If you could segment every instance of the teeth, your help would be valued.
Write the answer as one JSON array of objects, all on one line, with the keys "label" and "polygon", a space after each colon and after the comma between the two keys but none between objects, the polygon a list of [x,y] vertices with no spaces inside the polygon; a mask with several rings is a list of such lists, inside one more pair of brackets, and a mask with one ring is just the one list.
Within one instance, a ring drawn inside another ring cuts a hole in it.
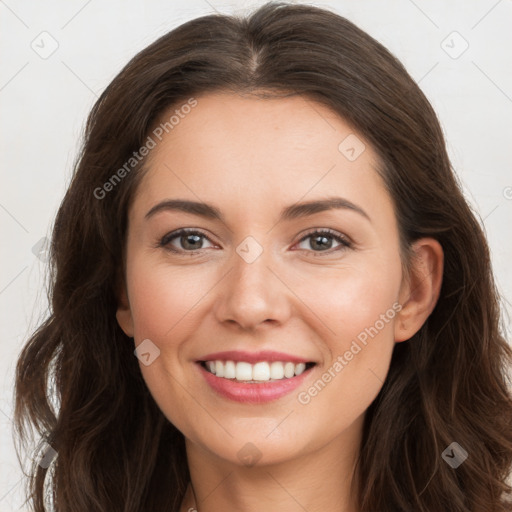
[{"label": "teeth", "polygon": [[270,366],[270,377],[277,380],[282,379],[284,376],[284,367],[283,363],[279,362],[272,362]]},{"label": "teeth", "polygon": [[286,362],[284,366],[284,375],[286,378],[290,378],[294,376],[295,369],[295,365],[293,363],[289,362]]},{"label": "teeth", "polygon": [[[252,365],[246,362],[238,362],[236,365],[236,379],[246,381],[253,380],[252,373],[253,375],[253,370]],[[223,365],[223,363],[219,361],[216,361],[216,364],[220,364]],[[219,376],[218,374],[215,375]]]},{"label": "teeth", "polygon": [[236,366],[234,362],[232,361],[226,361],[224,365],[224,377],[228,379],[232,379],[236,378]]},{"label": "teeth", "polygon": [[259,382],[273,380],[280,380],[284,378],[290,378],[302,374],[306,368],[306,363],[301,363],[295,364],[292,362],[259,362],[253,365],[247,362],[221,361],[206,361],[206,368],[212,373],[219,377],[241,381],[254,381]]},{"label": "teeth", "polygon": [[295,375],[299,375],[303,373],[304,372],[306,368],[306,364],[304,363],[298,363],[300,364],[296,364],[295,367],[294,371]]}]

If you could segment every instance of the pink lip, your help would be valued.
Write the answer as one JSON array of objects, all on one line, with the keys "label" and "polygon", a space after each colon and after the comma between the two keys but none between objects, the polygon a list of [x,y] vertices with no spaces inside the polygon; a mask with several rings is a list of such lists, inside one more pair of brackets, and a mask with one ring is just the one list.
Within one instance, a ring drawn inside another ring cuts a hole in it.
[{"label": "pink lip", "polygon": [[[203,376],[212,389],[224,397],[239,402],[253,404],[260,404],[276,400],[296,389],[309,375],[310,371],[313,367],[306,370],[301,374],[287,379],[277,380],[272,382],[252,383],[245,383],[218,377],[208,371],[199,363],[196,364]],[[222,359],[217,354],[216,359]]]},{"label": "pink lip", "polygon": [[237,362],[238,361],[244,361],[253,364],[265,361],[271,362],[275,361],[288,362],[292,362],[296,364],[301,363],[316,362],[314,361],[308,360],[292,355],[284,353],[272,351],[263,351],[252,353],[244,351],[224,351],[208,354],[197,360],[200,361],[211,361],[218,360],[225,361],[229,360]]}]

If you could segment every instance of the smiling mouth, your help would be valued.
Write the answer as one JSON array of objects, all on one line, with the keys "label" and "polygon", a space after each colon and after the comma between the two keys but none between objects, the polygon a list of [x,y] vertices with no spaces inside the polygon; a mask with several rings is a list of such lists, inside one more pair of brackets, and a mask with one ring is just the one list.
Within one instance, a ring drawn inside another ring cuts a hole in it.
[{"label": "smiling mouth", "polygon": [[258,362],[254,364],[242,361],[220,360],[197,362],[208,372],[220,378],[228,380],[250,384],[254,384],[292,379],[311,369],[316,363],[312,362],[304,363],[297,363],[282,361],[274,361],[270,362],[264,361]]}]

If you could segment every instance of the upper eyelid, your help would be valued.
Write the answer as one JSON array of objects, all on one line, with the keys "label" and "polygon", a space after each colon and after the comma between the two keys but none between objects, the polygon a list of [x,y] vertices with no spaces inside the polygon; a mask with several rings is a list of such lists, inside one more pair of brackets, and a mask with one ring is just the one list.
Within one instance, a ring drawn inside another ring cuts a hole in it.
[{"label": "upper eyelid", "polygon": [[[166,240],[165,244],[169,243],[172,240],[181,236],[192,234],[198,234],[209,240],[211,243],[215,243],[209,236],[199,229],[195,228],[180,228],[164,235],[160,240],[163,245]],[[190,252],[192,251],[187,251]]]}]

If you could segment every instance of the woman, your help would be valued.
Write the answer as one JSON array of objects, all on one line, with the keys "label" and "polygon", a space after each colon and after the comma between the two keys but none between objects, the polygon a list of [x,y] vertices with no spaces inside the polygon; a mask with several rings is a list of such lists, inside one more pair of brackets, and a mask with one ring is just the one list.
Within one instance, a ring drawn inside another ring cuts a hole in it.
[{"label": "woman", "polygon": [[[218,15],[196,18],[165,35],[133,58],[101,96],[89,116],[82,153],[55,222],[52,243],[51,315],[24,347],[17,366],[16,423],[21,439],[28,440],[26,425],[33,424],[46,443],[33,465],[30,492],[34,510],[79,511],[101,510],[146,511],[297,511],[511,511],[508,478],[512,462],[512,397],[507,385],[512,353],[499,329],[500,309],[484,234],[463,196],[448,159],[440,126],[430,104],[403,67],[383,46],[345,19],[323,9],[302,5],[267,4],[245,19]],[[47,396],[55,391],[57,405]]]}]

